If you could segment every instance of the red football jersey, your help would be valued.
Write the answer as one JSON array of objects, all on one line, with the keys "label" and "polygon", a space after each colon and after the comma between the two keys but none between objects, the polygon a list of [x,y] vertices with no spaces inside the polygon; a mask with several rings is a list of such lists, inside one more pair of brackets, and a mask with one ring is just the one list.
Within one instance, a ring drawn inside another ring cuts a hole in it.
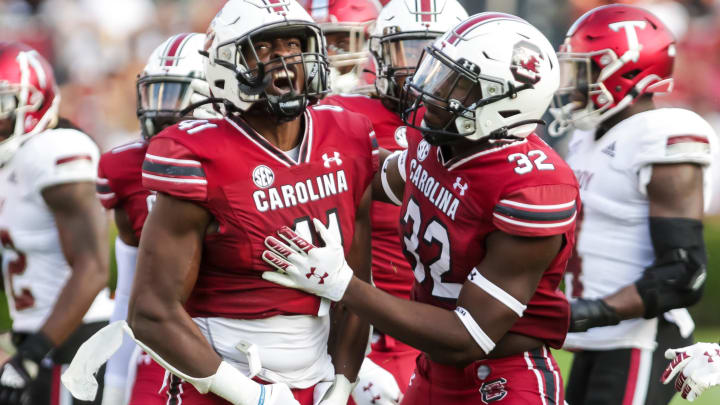
[{"label": "red football jersey", "polygon": [[140,238],[141,231],[148,214],[149,208],[155,195],[144,188],[142,182],[141,170],[148,144],[144,139],[135,142],[117,147],[101,156],[98,167],[98,176],[96,185],[98,198],[106,209],[123,208],[127,213],[136,236]]},{"label": "red football jersey", "polygon": [[[387,203],[373,201],[371,214],[372,228],[372,265],[373,281],[377,287],[391,294],[401,298],[409,299],[414,279],[413,273],[402,252],[402,248],[398,238],[397,224],[400,213],[400,207]],[[380,99],[359,95],[336,95],[324,99],[321,103],[340,106],[350,111],[365,115],[371,120],[380,147],[392,151],[407,149],[406,135],[407,129],[400,116],[384,107]]]},{"label": "red football jersey", "polygon": [[185,307],[192,316],[243,319],[267,318],[275,315],[318,314],[320,299],[300,291],[279,286],[261,279],[261,273],[270,269],[261,259],[265,237],[272,234],[282,225],[294,225],[295,231],[318,243],[311,224],[313,217],[321,220],[343,239],[346,255],[349,251],[354,231],[356,209],[378,166],[378,152],[376,139],[370,123],[366,118],[334,106],[309,107],[304,116],[305,130],[297,162],[255,132],[240,120],[231,119],[186,121],[169,128],[152,138],[143,167],[143,184],[150,189],[195,202],[209,211],[219,225],[219,231],[205,236],[198,278]]},{"label": "red football jersey", "polygon": [[405,254],[414,270],[416,279],[412,294],[415,300],[453,310],[462,286],[474,268],[485,257],[485,237],[497,230],[514,235],[536,237],[562,234],[565,240],[562,249],[545,272],[523,315],[509,331],[539,339],[556,348],[561,347],[569,326],[569,305],[564,295],[558,288],[574,243],[575,217],[580,204],[577,183],[573,173],[563,160],[536,135],[511,143],[500,143],[494,148],[463,157],[457,157],[444,162],[438,148],[425,142],[418,131],[408,130],[408,150],[405,162],[406,182],[400,225]]}]

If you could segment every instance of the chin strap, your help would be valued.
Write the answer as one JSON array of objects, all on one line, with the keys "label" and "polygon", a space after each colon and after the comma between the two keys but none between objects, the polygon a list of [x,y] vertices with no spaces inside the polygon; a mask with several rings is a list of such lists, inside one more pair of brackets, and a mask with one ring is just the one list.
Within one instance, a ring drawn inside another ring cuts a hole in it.
[{"label": "chin strap", "polygon": [[491,140],[519,139],[521,138],[508,134],[508,130],[518,127],[531,124],[546,125],[546,121],[539,119],[534,119],[532,120],[525,120],[519,121],[504,127],[499,128],[491,132],[487,137]]}]

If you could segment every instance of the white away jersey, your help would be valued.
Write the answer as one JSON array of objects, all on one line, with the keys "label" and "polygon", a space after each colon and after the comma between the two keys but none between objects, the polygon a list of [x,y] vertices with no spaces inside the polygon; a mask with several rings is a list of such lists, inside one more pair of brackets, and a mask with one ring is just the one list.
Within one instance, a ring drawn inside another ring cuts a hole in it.
[{"label": "white away jersey", "polygon": [[[41,194],[42,190],[50,186],[74,182],[95,181],[97,164],[99,156],[98,148],[87,135],[72,129],[55,129],[45,131],[32,137],[24,143],[9,162],[0,169],[0,231],[2,254],[2,269],[14,330],[20,332],[34,332],[43,325],[71,271],[62,251],[54,219]],[[107,289],[100,293],[84,318],[87,322],[108,319],[113,307]]]},{"label": "white away jersey", "polygon": [[[649,206],[646,187],[651,177],[653,164],[689,162],[703,165],[705,206],[709,205],[711,179],[709,167],[716,140],[714,131],[706,121],[694,112],[684,109],[666,108],[653,110],[637,114],[617,124],[598,140],[594,140],[594,132],[576,131],[569,145],[567,160],[579,182],[583,211],[578,222],[577,256],[570,260],[566,274],[566,292],[569,297],[580,297],[590,299],[604,297],[637,280],[647,266],[651,265],[655,257],[650,237],[648,220]],[[637,348],[654,349],[657,320],[631,319],[614,326],[590,329],[587,333],[569,333],[565,343],[566,348],[592,349]],[[692,331],[692,322],[685,309],[671,311],[676,321],[685,320]]]}]

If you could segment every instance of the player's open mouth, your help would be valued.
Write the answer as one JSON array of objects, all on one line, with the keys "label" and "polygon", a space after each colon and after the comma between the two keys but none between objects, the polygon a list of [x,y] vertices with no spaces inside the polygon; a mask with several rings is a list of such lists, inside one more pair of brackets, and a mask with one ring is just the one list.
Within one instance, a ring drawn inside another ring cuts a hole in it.
[{"label": "player's open mouth", "polygon": [[272,82],[274,87],[282,92],[287,92],[293,90],[293,82],[296,76],[294,72],[290,70],[283,69],[273,72],[272,77]]}]

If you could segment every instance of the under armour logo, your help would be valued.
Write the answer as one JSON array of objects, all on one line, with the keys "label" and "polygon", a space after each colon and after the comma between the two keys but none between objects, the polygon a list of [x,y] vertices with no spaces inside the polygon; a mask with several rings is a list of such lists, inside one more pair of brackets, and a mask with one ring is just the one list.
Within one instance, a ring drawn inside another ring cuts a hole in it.
[{"label": "under armour logo", "polygon": [[369,391],[373,384],[372,382],[369,382],[369,384],[363,387],[363,391]]},{"label": "under armour logo", "polygon": [[322,275],[316,274],[316,270],[318,270],[314,267],[310,268],[310,272],[306,274],[306,278],[309,279],[312,277],[318,278],[319,280],[318,284],[324,284],[324,279],[330,275],[326,272]]},{"label": "under armour logo", "polygon": [[455,182],[453,186],[454,189],[459,190],[459,195],[464,196],[468,188],[468,184],[467,183],[463,184],[462,181],[461,177],[457,177]]},{"label": "under armour logo", "polygon": [[713,356],[717,355],[717,353],[710,353],[706,351],[705,353],[704,351],[704,355],[707,356],[707,362],[709,363],[714,363]]},{"label": "under armour logo", "polygon": [[464,69],[473,73],[476,74],[480,73],[480,68],[474,63],[466,59],[462,58],[458,62]]},{"label": "under armour logo", "polygon": [[341,158],[339,152],[335,151],[334,153],[333,151],[333,156],[331,157],[326,153],[322,154],[322,158],[324,162],[324,167],[326,168],[330,168],[332,162],[339,166],[343,163]]}]

